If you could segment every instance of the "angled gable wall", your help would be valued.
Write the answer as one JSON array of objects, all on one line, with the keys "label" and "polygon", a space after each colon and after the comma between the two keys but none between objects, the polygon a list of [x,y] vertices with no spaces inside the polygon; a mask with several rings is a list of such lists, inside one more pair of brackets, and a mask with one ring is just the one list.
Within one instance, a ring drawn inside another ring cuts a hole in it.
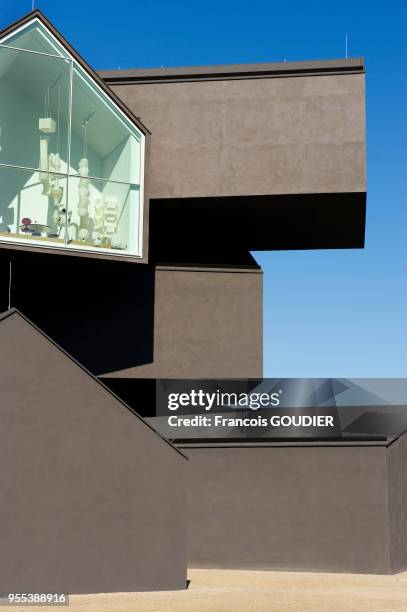
[{"label": "angled gable wall", "polygon": [[3,592],[21,589],[63,591],[70,593],[178,589],[186,586],[185,496],[184,483],[185,457],[159,436],[97,381],[14,310],[0,321],[0,429],[1,433],[0,462],[3,467],[0,476],[1,501],[0,506],[0,588]]}]

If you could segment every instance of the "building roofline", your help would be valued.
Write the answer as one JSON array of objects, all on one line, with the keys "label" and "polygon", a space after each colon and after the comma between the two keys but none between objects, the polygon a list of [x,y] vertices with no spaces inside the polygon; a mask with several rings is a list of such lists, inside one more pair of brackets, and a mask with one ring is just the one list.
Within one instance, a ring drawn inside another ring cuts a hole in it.
[{"label": "building roofline", "polygon": [[243,441],[238,439],[223,440],[217,441],[216,439],[195,441],[193,440],[188,441],[175,439],[174,442],[178,448],[186,451],[196,449],[212,449],[227,448],[231,449],[266,448],[301,447],[303,448],[322,447],[390,447],[399,437],[382,435],[384,436],[369,436],[354,438],[332,439],[312,438],[292,439],[288,438],[272,439],[265,439],[253,441],[248,438]]},{"label": "building roofline", "polygon": [[209,80],[226,80],[260,78],[272,78],[302,76],[311,76],[365,73],[365,64],[363,58],[292,62],[281,62],[246,64],[201,66],[162,68],[148,68],[117,70],[109,70],[97,71],[101,78],[108,84],[147,83],[179,82]]},{"label": "building roofline", "polygon": [[55,37],[62,46],[65,47],[90,78],[94,80],[108,97],[112,100],[135,126],[145,135],[151,133],[148,129],[140,120],[123,102],[109,87],[100,76],[83,58],[72,46],[39,9],[35,9],[6,28],[0,31],[0,39],[12,33],[19,28],[27,24],[36,19],[46,27]]},{"label": "building roofline", "polygon": [[8,310],[0,313],[0,323],[12,315],[17,315],[21,318],[48,341],[91,378],[119,403],[137,418],[159,438],[185,459],[189,459],[186,455],[173,444],[165,438],[131,407],[118,396],[97,377],[88,370],[69,353],[65,350],[34,323],[16,307],[12,307]]}]

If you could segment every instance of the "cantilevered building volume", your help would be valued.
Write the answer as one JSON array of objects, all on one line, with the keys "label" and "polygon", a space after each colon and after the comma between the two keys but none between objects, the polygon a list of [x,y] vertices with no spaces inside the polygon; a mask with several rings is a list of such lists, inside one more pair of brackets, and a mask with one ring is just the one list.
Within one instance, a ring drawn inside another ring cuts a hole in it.
[{"label": "cantilevered building volume", "polygon": [[2,33],[0,178],[3,192],[0,204],[0,247],[3,278],[0,297],[3,311],[8,305],[8,268],[12,268],[12,303],[96,375],[113,378],[200,377],[257,377],[262,375],[262,272],[249,250],[323,248],[360,248],[364,246],[365,202],[364,64],[358,60],[106,72],[96,75],[39,11],[33,13]]},{"label": "cantilevered building volume", "polygon": [[[189,564],[199,566],[392,571],[404,564],[404,547],[394,548],[403,517],[393,490],[403,446],[394,454],[392,473],[385,445],[279,445],[220,447],[213,442],[176,448],[153,431],[142,417],[154,415],[148,390],[157,378],[262,378],[262,272],[251,250],[363,248],[365,224],[365,74],[363,59],[144,70],[93,71],[40,11],[35,11],[0,33],[0,292],[2,368],[0,378],[0,431],[15,441],[16,454],[3,445],[2,489],[8,500],[0,506],[0,591],[12,590],[18,583],[26,588],[69,589],[73,592],[185,588],[187,559],[185,511],[189,511]],[[306,487],[301,488],[302,513],[312,522],[316,516],[329,516],[331,533],[313,528],[312,555],[302,555],[310,543],[295,527],[292,493],[308,464]],[[257,533],[240,520],[249,506],[254,511]],[[344,465],[350,478],[338,478],[334,491],[324,492]],[[375,538],[377,556],[357,557]],[[344,525],[343,500],[348,499],[352,520]],[[367,520],[363,498],[376,510]],[[13,532],[23,534],[16,550]],[[186,491],[183,478],[185,468],[190,474]],[[392,494],[390,515],[384,500]],[[12,558],[14,572],[5,569]]]}]

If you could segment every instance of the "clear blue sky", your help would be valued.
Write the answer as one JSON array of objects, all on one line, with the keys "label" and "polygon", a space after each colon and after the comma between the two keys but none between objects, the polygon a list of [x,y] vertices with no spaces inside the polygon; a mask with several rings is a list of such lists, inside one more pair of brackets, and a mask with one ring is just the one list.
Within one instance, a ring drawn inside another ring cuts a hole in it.
[{"label": "clear blue sky", "polygon": [[[61,2],[38,0],[36,4],[95,69],[277,61],[286,61],[341,58],[345,52],[344,35],[349,34],[349,56],[362,56],[366,59],[367,109],[367,164],[368,194],[366,248],[362,250],[309,251],[254,253],[264,270],[264,374],[273,377],[407,377],[407,201],[406,193],[407,105],[407,3],[400,0],[390,2],[264,1],[224,1],[188,2],[153,0],[108,2],[92,0]],[[31,9],[31,0],[0,0],[0,26],[4,27]]]}]

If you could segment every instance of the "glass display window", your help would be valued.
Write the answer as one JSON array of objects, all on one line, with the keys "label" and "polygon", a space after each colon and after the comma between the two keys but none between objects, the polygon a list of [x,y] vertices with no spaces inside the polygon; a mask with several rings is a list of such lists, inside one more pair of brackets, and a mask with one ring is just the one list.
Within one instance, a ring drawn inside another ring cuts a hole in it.
[{"label": "glass display window", "polygon": [[2,94],[0,98],[0,243],[27,244],[68,250],[134,257],[142,257],[142,208],[145,136],[100,85],[36,16],[32,21],[0,40],[0,84]]}]

